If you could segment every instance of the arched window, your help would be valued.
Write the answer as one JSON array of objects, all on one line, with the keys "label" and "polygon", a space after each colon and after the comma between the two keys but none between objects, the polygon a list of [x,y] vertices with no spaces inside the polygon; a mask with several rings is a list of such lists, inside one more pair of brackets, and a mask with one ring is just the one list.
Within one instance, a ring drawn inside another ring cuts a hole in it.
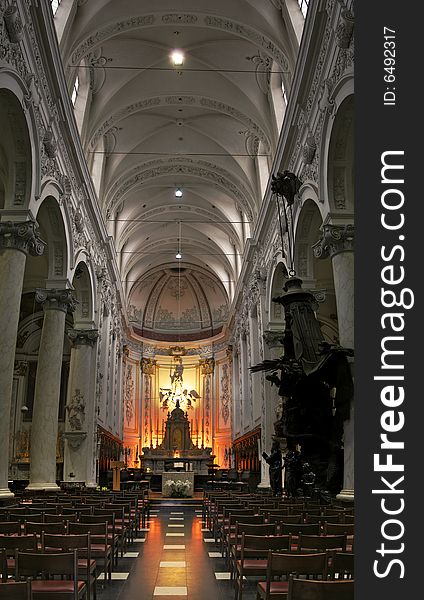
[{"label": "arched window", "polygon": [[53,16],[55,16],[60,4],[61,4],[61,0],[51,0],[51,6],[53,14]]},{"label": "arched window", "polygon": [[306,15],[308,10],[309,4],[309,0],[297,0],[300,10],[301,11],[304,18],[306,18]]},{"label": "arched window", "polygon": [[75,79],[75,80],[71,96],[72,104],[75,106],[76,101],[78,94],[79,87],[80,83],[79,84],[79,79],[78,74]]}]

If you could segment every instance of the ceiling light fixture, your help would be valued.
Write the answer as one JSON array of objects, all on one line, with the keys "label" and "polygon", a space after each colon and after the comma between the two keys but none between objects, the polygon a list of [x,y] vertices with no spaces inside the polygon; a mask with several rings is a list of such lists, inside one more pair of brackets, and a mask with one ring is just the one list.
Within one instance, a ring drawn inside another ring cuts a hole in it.
[{"label": "ceiling light fixture", "polygon": [[178,245],[178,249],[177,253],[175,257],[176,259],[180,260],[182,259],[181,248],[181,221],[179,221],[179,230]]},{"label": "ceiling light fixture", "polygon": [[171,55],[172,63],[173,61],[174,66],[182,66],[184,62],[184,54],[182,51],[178,50],[174,50]]},{"label": "ceiling light fixture", "polygon": [[179,187],[177,187],[175,191],[175,197],[177,198],[181,198],[183,196],[183,192],[181,188]]}]

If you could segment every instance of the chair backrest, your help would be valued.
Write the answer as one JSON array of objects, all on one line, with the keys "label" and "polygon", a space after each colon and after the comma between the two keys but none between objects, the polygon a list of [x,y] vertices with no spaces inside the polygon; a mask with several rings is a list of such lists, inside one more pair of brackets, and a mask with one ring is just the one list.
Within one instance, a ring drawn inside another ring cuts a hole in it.
[{"label": "chair backrest", "polygon": [[107,525],[105,522],[97,523],[81,523],[69,522],[68,527],[68,532],[71,534],[80,534],[89,533],[93,536],[102,536],[107,540]]},{"label": "chair backrest", "polygon": [[287,600],[354,600],[354,580],[329,581],[323,581],[299,579],[290,577],[288,589],[288,595]]},{"label": "chair backrest", "polygon": [[264,515],[256,515],[246,514],[230,513],[229,517],[230,521],[230,525],[235,525],[238,521],[238,523],[251,524],[259,525],[264,523]]},{"label": "chair backrest", "polygon": [[0,534],[16,534],[20,535],[22,531],[21,525],[21,521],[1,521],[0,524]]},{"label": "chair backrest", "polygon": [[241,559],[242,561],[247,557],[251,558],[253,556],[256,558],[267,558],[270,551],[278,552],[279,551],[290,551],[291,539],[291,535],[264,536],[249,535],[243,533],[241,543]]},{"label": "chair backrest", "polygon": [[67,523],[60,521],[49,523],[26,521],[24,525],[26,534],[34,533],[40,535],[41,535],[42,531],[46,533],[50,533],[65,534],[67,529]]},{"label": "chair backrest", "polygon": [[266,598],[270,598],[270,589],[271,583],[276,576],[281,577],[283,574],[286,578],[292,574],[311,576],[316,576],[320,575],[324,578],[327,579],[328,557],[327,553],[305,554],[302,555],[290,553],[277,553],[269,551],[268,555],[266,587]]},{"label": "chair backrest", "polygon": [[244,532],[246,535],[261,536],[269,536],[277,534],[277,524],[256,524],[240,522],[237,522],[235,534],[237,540]]},{"label": "chair backrest", "polygon": [[297,523],[294,524],[290,523],[286,523],[283,518],[281,525],[281,532],[284,534],[288,534],[297,535],[301,533],[305,534],[314,535],[319,535],[320,531],[320,527],[319,523],[315,524],[311,524]]},{"label": "chair backrest", "polygon": [[33,597],[32,592],[32,579],[28,577],[27,581],[19,582],[8,582],[0,583],[0,600],[32,600]]},{"label": "chair backrest", "polygon": [[337,579],[353,579],[354,575],[354,554],[352,553],[332,552],[331,569],[331,573],[333,580],[337,574]]},{"label": "chair backrest", "polygon": [[37,538],[35,534],[31,534],[29,535],[24,535],[16,536],[10,535],[0,536],[0,548],[4,549],[7,556],[14,556],[16,549],[23,551],[24,550],[33,551],[31,550],[37,551]]},{"label": "chair backrest", "polygon": [[90,533],[72,534],[67,534],[63,535],[57,534],[49,534],[43,532],[41,540],[42,548],[42,552],[46,548],[56,548],[65,551],[69,551],[81,548],[88,549],[90,545]]},{"label": "chair backrest", "polygon": [[346,549],[346,535],[328,535],[324,536],[314,535],[308,535],[301,533],[299,537],[298,545],[298,549],[301,553],[304,550],[316,550],[320,551],[338,549],[345,553]]},{"label": "chair backrest", "polygon": [[43,579],[51,575],[52,576],[58,575],[72,579],[77,583],[77,552],[74,550],[69,552],[53,553],[49,553],[37,552],[33,553],[16,551],[15,557],[16,565],[16,580],[23,576],[41,577]]},{"label": "chair backrest", "polygon": [[42,513],[29,515],[25,513],[9,513],[9,520],[12,521],[18,521],[22,524],[23,523],[28,519],[30,519],[37,522],[43,522],[43,515]]},{"label": "chair backrest", "polygon": [[347,535],[354,535],[354,523],[330,523],[325,520],[324,527],[324,534],[329,535],[336,535],[345,533]]}]

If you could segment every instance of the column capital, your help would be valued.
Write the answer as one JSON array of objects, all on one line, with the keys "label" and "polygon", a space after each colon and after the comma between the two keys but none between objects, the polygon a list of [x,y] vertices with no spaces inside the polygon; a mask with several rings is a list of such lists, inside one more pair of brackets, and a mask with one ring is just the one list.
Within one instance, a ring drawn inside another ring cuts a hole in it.
[{"label": "column capital", "polygon": [[64,312],[74,312],[77,302],[73,295],[71,290],[67,289],[57,290],[59,289],[36,289],[36,301],[42,304],[44,311],[53,309],[54,310],[60,310]]},{"label": "column capital", "polygon": [[282,330],[277,331],[273,330],[265,330],[263,333],[263,338],[266,344],[269,348],[282,347],[283,343],[284,331]]},{"label": "column capital", "polygon": [[70,329],[66,332],[72,344],[74,348],[75,347],[83,345],[87,345],[93,347],[97,340],[99,335],[97,329]]},{"label": "column capital", "polygon": [[34,221],[26,221],[20,222],[6,221],[4,222],[0,222],[0,249],[14,249],[19,250],[26,254],[30,254],[34,256],[39,256],[43,254],[45,246],[45,242],[38,236],[38,224]]},{"label": "column capital", "polygon": [[354,248],[354,236],[355,230],[354,225],[339,225],[325,224],[322,229],[322,235],[319,241],[312,246],[315,258],[323,258],[332,257],[339,253],[350,251],[353,252]]}]

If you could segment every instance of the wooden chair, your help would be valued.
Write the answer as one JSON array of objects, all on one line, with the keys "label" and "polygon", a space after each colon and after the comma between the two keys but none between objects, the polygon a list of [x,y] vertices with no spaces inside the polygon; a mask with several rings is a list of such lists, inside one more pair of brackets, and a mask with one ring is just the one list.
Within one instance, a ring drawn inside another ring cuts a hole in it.
[{"label": "wooden chair", "polygon": [[251,536],[270,536],[277,535],[277,524],[259,524],[241,523],[237,522],[234,535],[228,539],[227,560],[230,569],[231,579],[233,579],[235,568],[235,562],[240,558],[242,535],[243,534]]},{"label": "wooden chair", "polygon": [[17,536],[11,535],[9,536],[1,536],[0,541],[1,579],[3,582],[7,581],[9,575],[14,575],[15,571],[15,554],[16,550],[25,551],[37,551],[37,539],[35,535],[23,535]]},{"label": "wooden chair", "polygon": [[[290,574],[294,573],[308,577],[312,576],[316,577],[320,576],[324,579],[327,579],[328,567],[328,557],[327,553],[306,554],[302,555],[296,554],[285,554],[269,552],[266,575],[266,581],[259,582],[257,586],[257,600],[286,600],[289,586],[289,579]],[[274,581],[275,577],[281,578],[284,575],[285,580]]]},{"label": "wooden chair", "polygon": [[21,521],[1,521],[0,524],[0,536],[5,535],[15,534],[16,535],[21,535],[22,531]]},{"label": "wooden chair", "polygon": [[354,579],[354,554],[352,553],[333,552],[330,563],[330,573],[333,580],[348,579]]},{"label": "wooden chair", "polygon": [[94,523],[90,524],[80,523],[74,523],[70,522],[68,526],[68,532],[71,534],[85,534],[90,533],[91,554],[92,558],[96,560],[96,564],[101,566],[104,576],[104,585],[111,580],[111,576],[113,565],[113,543],[107,527],[107,523]]},{"label": "wooden chair", "polygon": [[354,580],[329,581],[325,581],[307,580],[290,577],[288,588],[287,600],[354,600]]},{"label": "wooden chair", "polygon": [[307,551],[305,552],[314,551],[341,550],[342,552],[346,552],[346,534],[338,535],[328,535],[324,536],[314,535],[306,535],[301,533],[299,537],[298,546],[298,552]]},{"label": "wooden chair", "polygon": [[47,534],[43,532],[41,539],[41,548],[42,552],[59,551],[68,552],[73,550],[77,550],[77,559],[78,577],[87,582],[88,586],[87,596],[88,600],[92,597],[95,599],[97,594],[96,587],[96,561],[91,556],[91,546],[90,533],[82,534],[68,534],[64,535],[52,534]]},{"label": "wooden chair", "polygon": [[228,555],[226,554],[229,542],[230,539],[234,539],[234,536],[237,523],[249,524],[254,525],[259,525],[264,523],[264,515],[241,514],[237,513],[230,513],[227,523],[224,523],[221,529],[220,538],[221,536],[221,547],[222,557],[226,556],[228,559]]},{"label": "wooden chair", "polygon": [[67,530],[67,523],[60,521],[49,523],[39,522],[25,521],[24,526],[25,534],[27,535],[33,533],[40,536],[42,532],[54,534],[65,534]]},{"label": "wooden chair", "polygon": [[32,587],[32,578],[28,578],[26,581],[20,582],[10,582],[0,583],[0,600],[33,600]]},{"label": "wooden chair", "polygon": [[110,543],[111,543],[113,550],[114,565],[116,566],[118,563],[118,559],[119,549],[121,546],[121,557],[122,555],[122,544],[121,540],[122,530],[119,532],[116,531],[115,524],[115,517],[113,513],[107,512],[107,514],[84,515],[80,515],[79,523],[92,524],[106,524]]},{"label": "wooden chair", "polygon": [[235,561],[235,573],[236,579],[235,584],[236,588],[235,593],[235,600],[242,600],[243,588],[243,581],[244,577],[251,576],[261,577],[266,575],[268,565],[269,551],[279,552],[284,551],[290,552],[291,542],[291,535],[267,536],[249,536],[243,533],[241,544],[240,559]]},{"label": "wooden chair", "polygon": [[[15,578],[18,582],[22,576],[30,576],[34,578],[32,582],[32,590],[34,600],[46,600],[55,598],[74,600],[80,600],[87,597],[87,586],[84,581],[78,580],[77,559],[77,551],[57,554],[40,552],[34,553],[21,552],[17,550],[15,555],[16,567],[16,573]],[[61,577],[57,580],[55,577]]]}]

